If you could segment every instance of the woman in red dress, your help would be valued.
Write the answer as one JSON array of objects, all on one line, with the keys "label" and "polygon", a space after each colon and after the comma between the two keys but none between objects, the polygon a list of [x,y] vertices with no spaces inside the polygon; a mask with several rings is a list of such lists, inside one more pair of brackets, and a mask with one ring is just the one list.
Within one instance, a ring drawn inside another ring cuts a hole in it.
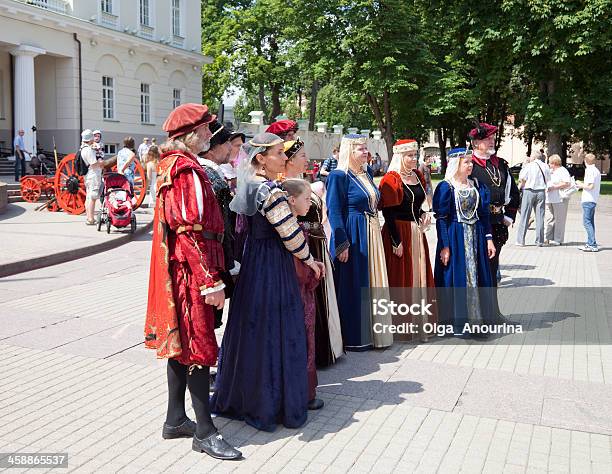
[{"label": "woman in red dress", "polygon": [[[389,288],[431,288],[435,286],[429,255],[428,245],[425,233],[431,221],[430,214],[422,209],[427,194],[424,177],[417,169],[417,155],[418,145],[415,140],[406,139],[397,141],[393,148],[393,157],[387,172],[380,182],[381,201],[380,205],[385,221],[382,232],[389,283]],[[422,293],[411,291],[411,298],[416,299]],[[424,318],[413,322],[421,324],[432,321]],[[427,340],[427,335],[420,330],[420,340]],[[422,295],[427,298],[427,291]],[[408,335],[410,340],[413,335]]]}]

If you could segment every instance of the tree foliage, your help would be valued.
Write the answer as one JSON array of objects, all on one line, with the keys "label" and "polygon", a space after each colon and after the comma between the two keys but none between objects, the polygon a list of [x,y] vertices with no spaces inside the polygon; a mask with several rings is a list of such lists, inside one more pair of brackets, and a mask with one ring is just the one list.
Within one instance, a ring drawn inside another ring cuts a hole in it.
[{"label": "tree foliage", "polygon": [[203,0],[203,50],[215,60],[204,68],[203,88],[206,100],[216,101],[230,85],[242,90],[245,98],[237,108],[252,106],[264,111],[268,120],[282,112],[290,116],[342,125],[381,129],[389,147],[398,136],[424,138],[428,130],[436,129],[443,144],[448,137],[452,145],[464,143],[473,118],[500,125],[500,135],[509,120],[524,131],[523,138],[530,143],[533,138],[547,140],[550,150],[563,153],[565,143],[581,139],[593,150],[609,151],[612,145],[612,0],[491,0],[487,2],[467,2],[460,0],[310,0],[283,2],[276,0]]}]

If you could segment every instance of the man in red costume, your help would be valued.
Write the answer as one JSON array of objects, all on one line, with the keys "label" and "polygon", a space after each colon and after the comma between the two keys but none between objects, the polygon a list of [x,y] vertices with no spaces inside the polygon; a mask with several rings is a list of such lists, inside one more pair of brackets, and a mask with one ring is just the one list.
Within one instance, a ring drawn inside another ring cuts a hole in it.
[{"label": "man in red costume", "polygon": [[[157,350],[157,358],[168,358],[167,372],[169,396],[167,417],[161,435],[166,439],[186,437],[193,438],[192,449],[219,459],[238,459],[242,454],[226,442],[217,431],[211,419],[209,405],[209,367],[216,365],[218,352],[214,329],[213,307],[222,308],[224,304],[224,286],[218,271],[223,268],[223,219],[211,185],[196,157],[198,153],[209,148],[211,134],[208,124],[215,119],[204,105],[190,103],[181,105],[172,111],[163,126],[169,138],[161,148],[162,153],[158,172],[147,313],[145,327],[145,346]],[[188,418],[185,411],[185,391],[189,387],[197,424]]]},{"label": "man in red costume", "polygon": [[265,132],[270,133],[274,133],[285,141],[290,141],[295,140],[298,129],[298,125],[294,120],[285,119],[283,120],[279,120],[269,125]]}]

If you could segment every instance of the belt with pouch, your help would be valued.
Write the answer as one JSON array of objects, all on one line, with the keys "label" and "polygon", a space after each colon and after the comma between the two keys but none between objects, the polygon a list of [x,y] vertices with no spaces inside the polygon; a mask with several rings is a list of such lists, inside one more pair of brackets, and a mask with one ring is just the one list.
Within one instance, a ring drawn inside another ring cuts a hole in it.
[{"label": "belt with pouch", "polygon": [[498,205],[490,204],[489,207],[490,213],[496,215],[503,214],[504,210],[504,206],[502,205]]},{"label": "belt with pouch", "polygon": [[179,234],[189,231],[199,232],[204,239],[218,241],[216,242],[222,243],[224,239],[224,233],[216,233],[209,231],[203,231],[202,225],[198,224],[193,225],[181,225],[176,229],[176,233]]}]

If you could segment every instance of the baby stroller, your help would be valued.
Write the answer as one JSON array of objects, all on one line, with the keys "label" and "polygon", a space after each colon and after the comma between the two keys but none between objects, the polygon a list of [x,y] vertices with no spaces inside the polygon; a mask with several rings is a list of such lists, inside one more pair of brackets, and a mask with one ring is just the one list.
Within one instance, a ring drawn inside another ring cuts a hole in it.
[{"label": "baby stroller", "polygon": [[124,175],[117,173],[108,173],[103,177],[104,191],[104,197],[98,219],[98,232],[105,223],[107,232],[110,233],[111,225],[117,228],[124,228],[130,225],[132,234],[136,229],[136,217],[133,211],[133,194],[131,186],[128,180]]}]

